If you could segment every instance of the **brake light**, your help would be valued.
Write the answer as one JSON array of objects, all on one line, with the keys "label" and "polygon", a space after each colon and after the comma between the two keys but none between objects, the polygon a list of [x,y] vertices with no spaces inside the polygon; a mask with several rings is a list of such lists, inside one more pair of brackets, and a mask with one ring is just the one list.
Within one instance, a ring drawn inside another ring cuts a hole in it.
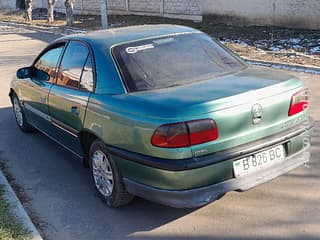
[{"label": "brake light", "polygon": [[207,142],[216,140],[218,137],[218,129],[216,124],[214,120],[210,119],[201,119],[203,120],[198,120],[179,123],[168,124],[160,126],[153,134],[151,140],[152,145],[159,147],[168,148],[176,148],[187,147]]},{"label": "brake light", "polygon": [[303,111],[304,109],[308,108],[309,102],[309,93],[307,88],[296,93],[292,96],[289,110],[288,115],[288,116],[292,116],[298,113]]},{"label": "brake light", "polygon": [[160,126],[154,133],[151,140],[152,144],[152,145],[160,147],[169,148],[175,148],[184,147],[189,145],[188,131],[187,127],[185,123],[175,123],[177,124],[172,124],[164,125]]}]

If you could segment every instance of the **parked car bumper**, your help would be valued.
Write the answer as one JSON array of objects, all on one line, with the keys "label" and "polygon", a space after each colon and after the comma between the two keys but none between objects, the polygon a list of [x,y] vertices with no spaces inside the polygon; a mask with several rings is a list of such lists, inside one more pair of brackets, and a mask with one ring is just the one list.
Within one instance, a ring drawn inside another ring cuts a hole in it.
[{"label": "parked car bumper", "polygon": [[[109,147],[109,151],[116,160],[120,167],[127,190],[132,194],[149,200],[173,207],[184,208],[189,208],[198,207],[206,204],[218,199],[224,194],[232,190],[244,191],[261,184],[269,181],[309,161],[310,155],[308,152],[312,128],[312,123],[305,126],[299,126],[289,131],[254,142],[239,148],[229,149],[229,151],[214,154],[195,159],[169,160],[164,160],[140,155],[127,153]],[[286,155],[285,160],[266,168],[244,176],[236,178],[233,172],[233,162],[240,159],[279,145],[281,144],[285,147]]]},{"label": "parked car bumper", "polygon": [[244,191],[261,184],[269,181],[283,174],[288,172],[301,165],[309,161],[310,153],[303,150],[298,153],[288,158],[283,162],[269,169],[257,172],[251,175],[239,178],[234,178],[215,184],[208,186],[187,190],[177,190],[179,191],[154,188],[131,180],[126,178],[124,180],[128,192],[146,199],[169,206],[179,208],[193,208],[202,206],[218,199],[227,192],[235,190]]}]

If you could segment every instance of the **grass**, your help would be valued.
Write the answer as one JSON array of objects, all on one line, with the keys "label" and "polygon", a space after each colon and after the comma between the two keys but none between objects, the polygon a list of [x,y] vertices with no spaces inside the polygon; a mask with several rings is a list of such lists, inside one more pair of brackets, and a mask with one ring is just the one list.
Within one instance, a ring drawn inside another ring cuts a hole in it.
[{"label": "grass", "polygon": [[28,239],[27,235],[27,231],[21,226],[16,218],[10,212],[10,208],[9,203],[5,200],[3,196],[4,194],[3,186],[0,185],[0,239],[3,240],[26,240]]}]

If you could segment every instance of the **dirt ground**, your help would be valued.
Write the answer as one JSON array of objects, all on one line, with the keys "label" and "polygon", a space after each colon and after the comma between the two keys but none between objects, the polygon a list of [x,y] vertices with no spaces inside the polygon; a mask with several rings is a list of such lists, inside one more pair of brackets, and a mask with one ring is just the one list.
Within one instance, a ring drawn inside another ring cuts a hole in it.
[{"label": "dirt ground", "polygon": [[[197,22],[186,20],[171,19],[153,16],[121,15],[109,15],[108,19],[110,27],[126,26],[144,24],[157,24],[164,23],[186,25],[203,31],[223,42],[223,43],[242,57],[251,59],[269,61],[308,66],[316,67],[320,67],[320,31],[261,26],[232,26],[220,24],[216,24],[214,19],[209,16],[204,16],[203,22]],[[100,16],[94,15],[75,15],[75,20],[72,32],[66,25],[64,14],[55,12],[55,23],[51,25],[47,24],[46,18],[47,14],[47,9],[34,9],[33,14],[33,21],[30,25],[46,28],[67,34],[83,30],[95,30],[101,28]],[[23,10],[10,12],[0,11],[0,20],[4,21],[25,22],[23,15]]]}]

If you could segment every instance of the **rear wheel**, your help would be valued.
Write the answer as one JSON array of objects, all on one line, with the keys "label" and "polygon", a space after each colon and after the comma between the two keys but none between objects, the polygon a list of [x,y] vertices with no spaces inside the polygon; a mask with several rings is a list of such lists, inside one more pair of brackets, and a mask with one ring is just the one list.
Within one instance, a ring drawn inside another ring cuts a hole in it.
[{"label": "rear wheel", "polygon": [[104,143],[98,140],[97,140],[92,143],[90,150],[90,163],[91,171],[96,190],[100,198],[110,207],[119,207],[127,204],[132,201],[133,195],[129,194],[126,189],[124,184],[120,173],[115,163],[108,153],[106,147]]},{"label": "rear wheel", "polygon": [[13,94],[12,99],[13,109],[16,121],[20,129],[25,132],[29,132],[33,130],[32,129],[31,125],[29,125],[26,119],[25,114],[22,107],[20,102],[16,94]]}]

